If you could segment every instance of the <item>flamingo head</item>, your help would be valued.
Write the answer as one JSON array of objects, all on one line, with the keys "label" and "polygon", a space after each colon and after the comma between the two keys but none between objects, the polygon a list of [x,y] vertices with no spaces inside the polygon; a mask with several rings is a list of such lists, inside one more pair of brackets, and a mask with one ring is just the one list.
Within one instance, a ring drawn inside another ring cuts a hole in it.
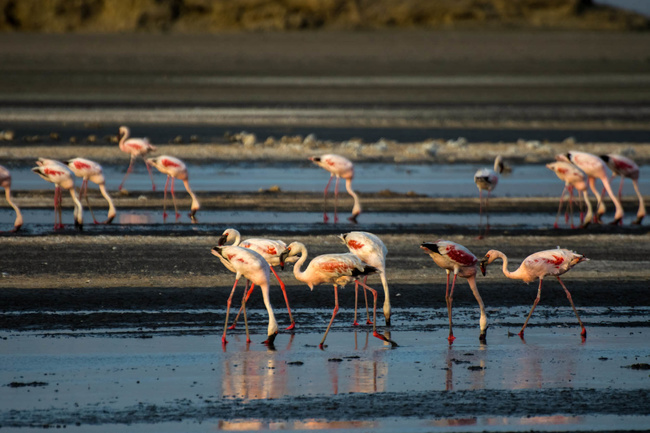
[{"label": "flamingo head", "polygon": [[571,163],[570,158],[570,153],[565,153],[567,154],[559,154],[555,155],[555,157],[556,161],[560,161],[567,162]]},{"label": "flamingo head", "polygon": [[119,129],[119,138],[121,139],[124,137],[129,135],[130,133],[130,131],[128,127],[126,126],[120,126]]},{"label": "flamingo head", "polygon": [[479,265],[481,272],[484,277],[486,274],[486,270],[487,266],[491,264],[495,259],[499,257],[496,250],[491,250],[480,260]]},{"label": "flamingo head", "polygon": [[235,240],[237,234],[235,229],[234,229],[228,228],[230,229],[225,230],[219,239],[218,244],[220,246],[222,246],[229,242],[231,242]]}]

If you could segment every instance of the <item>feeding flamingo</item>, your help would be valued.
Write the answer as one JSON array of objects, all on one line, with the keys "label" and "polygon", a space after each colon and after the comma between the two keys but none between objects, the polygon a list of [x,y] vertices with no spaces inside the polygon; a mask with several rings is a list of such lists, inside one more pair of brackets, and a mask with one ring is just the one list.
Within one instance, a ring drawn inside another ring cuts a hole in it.
[{"label": "feeding flamingo", "polygon": [[[449,321],[449,335],[448,340],[450,344],[455,340],[452,328],[452,306],[454,289],[457,275],[467,279],[471,290],[479,305],[480,313],[480,333],[479,337],[480,341],[486,341],[487,323],[487,318],[484,305],[476,284],[476,279],[478,259],[466,247],[451,241],[443,240],[439,240],[434,243],[430,242],[421,243],[421,248],[430,255],[436,265],[446,270],[447,276],[446,292],[445,297],[448,311]],[[449,287],[450,272],[454,275],[450,291]]]},{"label": "feeding flamingo", "polygon": [[[348,283],[356,281],[363,276],[377,271],[377,269],[362,262],[358,257],[351,253],[341,254],[326,254],[315,257],[303,272],[302,267],[307,259],[308,252],[304,244],[297,242],[292,242],[281,256],[281,261],[289,257],[300,256],[294,267],[294,275],[298,280],[307,284],[312,291],[314,286],[326,283],[332,284],[334,288],[335,306],[332,316],[322,340],[319,345],[321,350],[339,308],[338,297],[338,287],[343,287]],[[373,315],[373,336],[374,336],[395,346],[397,344],[376,332],[376,314],[377,292],[362,282],[358,283],[373,293],[374,300]]]},{"label": "feeding flamingo", "polygon": [[14,227],[12,231],[15,232],[19,230],[23,224],[23,218],[20,209],[13,201],[11,195],[11,175],[9,170],[5,166],[0,165],[0,185],[5,191],[5,195],[7,203],[13,208],[16,213],[16,218],[14,223]]},{"label": "feeding flamingo", "polygon": [[106,189],[105,183],[105,179],[101,165],[93,161],[83,158],[75,158],[67,161],[68,168],[78,177],[83,179],[79,194],[80,198],[85,197],[90,211],[94,221],[97,225],[98,222],[95,218],[89,203],[87,195],[88,181],[90,181],[97,184],[102,195],[107,200],[109,207],[106,221],[102,224],[110,224],[116,215],[116,210],[112,200]]},{"label": "feeding flamingo", "polygon": [[[292,316],[285,285],[273,267],[280,266],[283,270],[285,262],[281,262],[280,257],[286,248],[286,244],[280,240],[274,240],[259,238],[253,238],[242,241],[240,233],[236,229],[230,228],[224,231],[218,242],[219,246],[229,243],[234,246],[238,246],[251,249],[259,254],[266,260],[270,267],[270,271],[274,274],[279,283],[284,296],[291,323],[286,329],[290,330],[295,328],[295,322]],[[230,329],[234,329],[240,313],[238,313]],[[246,296],[246,301],[249,298],[254,286],[251,286]],[[297,261],[295,257],[288,260],[291,261]]]},{"label": "feeding flamingo", "polygon": [[642,221],[646,214],[646,211],[643,197],[638,187],[639,169],[638,165],[631,159],[621,155],[615,154],[609,154],[605,155],[601,155],[601,157],[612,171],[614,176],[619,175],[621,179],[618,195],[620,201],[625,177],[626,178],[630,178],[632,182],[639,201],[639,208],[637,214],[637,219],[631,224],[641,224]]},{"label": "feeding flamingo", "polygon": [[613,193],[608,177],[607,168],[602,159],[595,155],[585,152],[571,151],[564,155],[555,158],[561,159],[565,158],[578,167],[587,175],[590,188],[598,200],[598,209],[596,215],[596,220],[600,223],[600,218],[606,211],[601,195],[596,188],[595,183],[596,178],[600,179],[616,208],[615,218],[611,224],[615,225],[622,222],[624,212],[621,203]]},{"label": "feeding flamingo", "polygon": [[503,172],[504,166],[501,155],[495,158],[493,169],[484,168],[477,171],[474,176],[474,180],[479,190],[480,215],[479,226],[479,234],[478,238],[482,240],[483,236],[481,233],[483,209],[483,190],[487,191],[487,197],[485,200],[486,225],[485,234],[486,237],[489,231],[489,226],[488,203],[491,191],[497,186],[499,179],[499,174]]},{"label": "feeding flamingo", "polygon": [[507,269],[508,265],[508,259],[505,254],[497,250],[490,250],[480,262],[481,272],[485,275],[487,265],[491,264],[495,259],[501,258],[503,262],[503,273],[507,278],[523,280],[527,284],[539,278],[539,285],[536,299],[518,335],[523,339],[525,328],[532,314],[540,299],[541,293],[542,283],[545,276],[555,276],[565,291],[568,299],[579,322],[581,329],[581,336],[586,339],[586,330],[579,316],[574,304],[570,293],[559,276],[570,270],[578,263],[589,260],[583,256],[567,249],[562,249],[558,247],[557,249],[547,250],[534,253],[525,258],[517,270],[511,272]]},{"label": "feeding flamingo", "polygon": [[32,168],[33,171],[47,181],[55,184],[55,195],[54,199],[55,219],[54,230],[64,228],[62,221],[61,208],[61,188],[69,190],[71,196],[74,203],[74,216],[75,226],[80,229],[83,227],[83,211],[81,203],[77,197],[74,186],[74,180],[70,171],[67,166],[60,162],[52,159],[39,158],[37,162],[37,167]]},{"label": "feeding flamingo", "polygon": [[186,190],[192,199],[191,204],[191,210],[189,214],[192,221],[196,222],[195,213],[199,210],[200,205],[196,196],[191,189],[189,185],[189,175],[185,164],[180,159],[170,156],[165,155],[154,158],[147,159],[146,162],[154,166],[162,173],[167,175],[167,180],[165,184],[163,207],[164,206],[163,216],[165,220],[167,216],[166,209],[166,200],[168,184],[171,178],[171,193],[175,210],[176,221],[180,218],[175,199],[174,184],[175,178],[182,181]]},{"label": "feeding flamingo", "polygon": [[[389,290],[386,277],[385,268],[385,263],[387,252],[387,248],[380,238],[370,232],[355,231],[340,235],[343,242],[353,254],[357,256],[365,263],[377,269],[385,292],[385,298],[383,308],[386,326],[390,326],[391,308]],[[355,282],[355,306],[354,325],[357,326],[357,315],[358,283]],[[367,314],[369,317],[367,302],[366,296],[366,306]],[[364,285],[367,281],[367,274],[364,278]],[[364,288],[364,298],[366,293]]]},{"label": "feeding flamingo", "polygon": [[[354,203],[351,216],[350,215],[349,220],[356,223],[358,216],[362,211],[358,195],[353,190],[351,185],[354,175],[354,166],[352,162],[346,158],[342,156],[334,154],[326,154],[319,157],[310,157],[309,159],[317,165],[331,173],[330,177],[324,191],[324,205],[326,201],[329,188],[333,177],[336,177],[335,188],[334,195],[335,193],[334,222],[338,222],[337,210],[338,196],[339,179],[342,178],[346,181],[346,189],[353,199]],[[329,220],[325,209],[323,217],[325,223]]]},{"label": "feeding flamingo", "polygon": [[[587,186],[584,173],[576,166],[566,161],[557,161],[546,164],[547,168],[555,172],[558,178],[566,183],[560,198],[560,203],[554,227],[558,229],[558,221],[562,206],[565,191],[569,191],[569,202],[565,216],[565,220],[568,221],[569,213],[572,209],[573,188],[577,189],[581,195],[582,194],[587,207],[587,215],[583,219],[582,210],[580,215],[581,227],[589,226],[593,218],[593,213],[590,201],[588,200]],[[572,216],[571,214],[571,227],[574,228]]]},{"label": "feeding flamingo", "polygon": [[[261,287],[264,302],[269,318],[267,334],[267,339],[263,343],[272,347],[278,332],[278,327],[270,301],[269,296],[270,275],[269,266],[265,259],[259,254],[253,250],[236,246],[216,246],[211,250],[212,254],[219,258],[225,267],[236,274],[235,281],[227,302],[227,309],[222,341],[223,345],[227,343],[226,336],[228,324],[228,318],[233,296],[239,280],[242,276],[252,283]],[[249,333],[247,321],[245,305],[247,297],[244,296],[242,302],[244,314],[247,342],[250,343]]]},{"label": "feeding flamingo", "polygon": [[130,129],[124,125],[119,128],[119,149],[122,151],[131,155],[129,167],[121,183],[118,188],[118,190],[122,190],[123,185],[126,179],[133,169],[133,165],[137,157],[142,157],[144,161],[152,183],[152,190],[155,191],[155,186],[150,168],[144,156],[150,152],[156,150],[156,147],[151,144],[147,138],[129,138],[130,134]]}]

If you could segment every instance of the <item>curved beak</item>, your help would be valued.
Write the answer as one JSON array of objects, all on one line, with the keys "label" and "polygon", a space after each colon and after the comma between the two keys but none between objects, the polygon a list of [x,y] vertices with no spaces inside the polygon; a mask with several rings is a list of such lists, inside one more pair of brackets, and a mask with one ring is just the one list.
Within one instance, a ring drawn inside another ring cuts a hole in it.
[{"label": "curved beak", "polygon": [[225,234],[221,236],[218,241],[218,246],[221,246],[225,244],[227,240],[227,234],[226,236]]},{"label": "curved beak", "polygon": [[280,258],[280,264],[282,271],[284,268],[284,266],[286,259],[289,255],[291,250],[289,248],[286,249],[281,253]]},{"label": "curved beak", "polygon": [[487,257],[485,257],[480,261],[479,265],[482,275],[484,276],[486,275]]}]

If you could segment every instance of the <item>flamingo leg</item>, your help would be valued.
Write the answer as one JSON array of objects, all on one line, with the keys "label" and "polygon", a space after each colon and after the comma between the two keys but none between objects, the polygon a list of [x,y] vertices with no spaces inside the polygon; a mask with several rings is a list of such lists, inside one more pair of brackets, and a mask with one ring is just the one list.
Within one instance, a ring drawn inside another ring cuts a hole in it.
[{"label": "flamingo leg", "polygon": [[380,334],[376,330],[376,315],[377,299],[378,295],[376,290],[371,288],[364,283],[360,282],[358,283],[366,290],[370,290],[373,295],[374,300],[373,305],[373,336],[391,344],[393,347],[397,347],[397,343]]},{"label": "flamingo leg", "polygon": [[[621,176],[621,179],[619,187],[618,195],[619,201],[622,200],[622,194],[624,179],[625,179],[624,176]],[[613,181],[614,177],[613,175],[611,180]]]},{"label": "flamingo leg", "polygon": [[334,211],[334,223],[338,222],[337,210],[338,200],[339,182],[340,178],[338,176],[336,177],[334,193],[335,198]]},{"label": "flamingo leg", "polygon": [[151,168],[143,154],[142,157],[145,163],[145,165],[149,174],[150,179],[152,183],[152,191],[155,191],[156,189],[152,173]]},{"label": "flamingo leg", "polygon": [[319,349],[323,349],[325,340],[328,334],[335,317],[337,314],[339,309],[338,294],[338,287],[334,284],[335,305],[332,316],[325,333],[319,345]]},{"label": "flamingo leg", "polygon": [[353,326],[359,326],[357,319],[358,296],[358,288],[359,284],[358,281],[355,281],[355,308],[354,317]]},{"label": "flamingo leg", "polygon": [[244,297],[242,301],[242,304],[232,324],[228,329],[233,330],[231,329],[235,329],[240,315],[241,315],[245,301],[248,301],[249,298],[252,293],[253,290],[255,285],[252,283],[249,289],[248,286],[249,283],[247,279],[246,286],[244,293]]},{"label": "flamingo leg", "polygon": [[227,302],[227,308],[225,321],[223,334],[222,337],[222,344],[226,344],[227,343],[226,336],[228,324],[229,313],[232,301],[233,296],[239,280],[237,279],[236,279]]},{"label": "flamingo leg", "polygon": [[557,279],[562,286],[566,293],[568,299],[576,316],[579,323],[581,327],[581,337],[586,338],[587,333],[585,328],[580,318],[577,310],[572,299],[572,296],[559,276],[556,276]]},{"label": "flamingo leg", "polygon": [[543,279],[541,277],[540,280],[537,295],[533,305],[518,335],[523,339],[524,335],[524,331],[531,316],[540,299],[541,295],[541,291]]},{"label": "flamingo leg", "polygon": [[554,228],[559,228],[558,222],[560,217],[563,205],[564,196],[567,189],[566,184],[563,189],[561,194],[560,199],[558,210],[556,217],[555,223],[554,224]]},{"label": "flamingo leg", "polygon": [[[65,227],[62,221],[62,192],[60,187],[56,185],[55,190],[55,204],[54,202],[55,210],[55,230],[62,229]],[[58,217],[58,225],[57,222],[57,215]]]},{"label": "flamingo leg", "polygon": [[575,228],[573,221],[573,186],[569,185],[567,189],[569,194],[569,201],[567,211],[568,211],[565,215],[565,222],[569,223],[570,221],[570,226],[572,229]]},{"label": "flamingo leg", "polygon": [[163,221],[165,222],[168,215],[166,211],[166,203],[167,191],[170,179],[170,177],[168,174],[166,181],[164,189],[163,209]]},{"label": "flamingo leg", "polygon": [[479,189],[479,234],[478,239],[483,239],[482,230],[483,208],[483,204],[482,189]]},{"label": "flamingo leg", "polygon": [[488,236],[490,227],[489,222],[489,200],[491,192],[492,191],[488,190],[487,197],[485,203],[486,224],[485,236],[487,237]]},{"label": "flamingo leg", "polygon": [[323,212],[323,223],[327,223],[329,219],[327,215],[326,204],[328,191],[333,177],[335,175],[331,174],[327,184],[324,190]]},{"label": "flamingo leg", "polygon": [[133,166],[135,159],[136,158],[134,154],[132,154],[130,159],[130,163],[126,173],[121,183],[117,189],[121,191],[126,180],[128,176],[132,171],[133,170]]},{"label": "flamingo leg", "polygon": [[175,211],[175,218],[177,222],[180,217],[180,213],[178,212],[177,205],[175,198],[175,192],[174,187],[175,179],[173,176],[171,179],[171,193],[174,207]]},{"label": "flamingo leg", "polygon": [[[371,322],[370,320],[368,302],[367,293],[364,287],[364,295],[366,307],[367,317],[367,321],[366,323],[367,325],[374,324],[374,320]],[[368,277],[367,274],[364,278],[364,284],[368,283],[367,282]]]},{"label": "flamingo leg", "polygon": [[[251,343],[249,332],[248,322],[247,321],[246,306],[246,302],[248,298],[248,296],[244,296],[242,301],[242,305],[241,308],[243,311],[245,325],[246,339],[247,344]],[[254,284],[252,284],[249,293],[252,292],[252,288],[254,287]]]},{"label": "flamingo leg", "polygon": [[295,328],[295,322],[292,316],[292,315],[287,295],[285,285],[276,272],[273,267],[270,267],[271,270],[273,274],[274,274],[280,285],[281,290],[282,290],[285,301],[290,319],[290,326],[285,329],[290,330],[291,330]]},{"label": "flamingo leg", "polygon": [[[84,179],[82,182],[83,195],[85,198],[86,203],[90,212],[92,217],[95,224],[99,224],[99,223],[96,219],[93,211],[91,207],[90,202],[88,198],[88,191],[87,193],[88,187],[88,179]],[[81,195],[81,190],[80,193]]]},{"label": "flamingo leg", "polygon": [[[454,275],[452,282],[451,290],[450,291],[447,283],[447,289],[445,299],[446,297],[446,302],[448,311],[449,321],[449,335],[448,340],[450,344],[456,339],[453,335],[452,324],[452,310],[453,294],[456,280],[457,276],[457,272],[455,270]],[[447,271],[447,280],[449,280],[449,271]]]}]

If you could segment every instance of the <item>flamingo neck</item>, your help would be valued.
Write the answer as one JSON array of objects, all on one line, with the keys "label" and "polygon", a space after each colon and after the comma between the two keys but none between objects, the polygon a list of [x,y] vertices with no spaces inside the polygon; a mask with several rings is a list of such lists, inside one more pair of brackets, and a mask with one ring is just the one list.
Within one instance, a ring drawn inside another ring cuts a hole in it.
[{"label": "flamingo neck", "polygon": [[75,218],[79,224],[82,224],[83,220],[83,210],[82,205],[78,198],[77,197],[76,192],[74,187],[73,187],[69,189],[69,191],[75,206],[75,210],[74,212]]},{"label": "flamingo neck", "polygon": [[313,290],[313,286],[307,281],[306,272],[302,271],[302,267],[306,261],[308,254],[306,249],[303,244],[298,247],[298,254],[300,254],[300,258],[298,260],[294,265],[293,271],[296,278],[301,281],[307,283]]},{"label": "flamingo neck", "polygon": [[107,200],[109,207],[108,214],[108,218],[114,217],[116,214],[116,210],[113,202],[105,187],[105,184],[98,184],[101,193],[103,197]]},{"label": "flamingo neck", "polygon": [[23,218],[20,210],[18,206],[12,201],[10,189],[9,188],[5,188],[5,194],[6,200],[13,209],[15,210],[16,214],[16,219],[14,225],[15,227],[19,227],[22,226],[23,222]]},{"label": "flamingo neck", "polygon": [[643,197],[639,189],[637,180],[633,179],[632,182],[637,196],[639,200],[639,209],[637,215],[638,216],[645,216],[646,214],[646,210]]},{"label": "flamingo neck", "polygon": [[[200,209],[200,205],[196,196],[191,189],[189,185],[189,181],[186,179],[187,180],[183,180],[184,185],[186,190],[191,197],[192,201],[191,204],[191,209],[192,211],[196,211]],[[239,243],[238,241],[237,244]]]},{"label": "flamingo neck", "polygon": [[269,287],[268,282],[264,284],[260,285],[263,297],[263,301],[265,305],[269,318],[268,331],[267,335],[273,335],[278,332],[278,327],[277,322],[275,318],[274,313],[272,306],[270,302],[269,291]]},{"label": "flamingo neck", "polygon": [[352,181],[350,178],[346,179],[346,189],[351,196],[352,196],[354,200],[354,204],[352,212],[353,216],[354,215],[360,214],[362,210],[361,208],[360,201],[358,196],[353,190],[351,186]]}]

